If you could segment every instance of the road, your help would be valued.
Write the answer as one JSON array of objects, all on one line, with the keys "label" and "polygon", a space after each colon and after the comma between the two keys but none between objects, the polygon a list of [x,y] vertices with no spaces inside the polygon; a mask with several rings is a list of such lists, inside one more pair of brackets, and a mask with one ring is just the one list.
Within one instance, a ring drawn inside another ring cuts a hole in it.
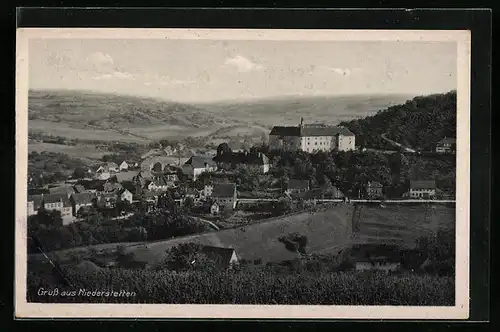
[{"label": "road", "polygon": [[[352,203],[394,203],[398,204],[399,203],[434,203],[438,204],[455,203],[455,200],[430,200],[416,199],[394,200],[380,200],[358,199],[350,199],[349,202]],[[243,203],[266,202],[278,201],[280,198],[246,198],[244,199],[237,199],[237,201]],[[342,199],[316,199],[315,201],[319,203],[322,202],[336,202],[340,203],[345,201]]]},{"label": "road", "polygon": [[381,138],[383,139],[389,143],[396,146],[396,147],[404,149],[407,152],[414,153],[418,152],[416,150],[412,149],[401,144],[390,139],[386,137],[386,134],[381,134]]}]

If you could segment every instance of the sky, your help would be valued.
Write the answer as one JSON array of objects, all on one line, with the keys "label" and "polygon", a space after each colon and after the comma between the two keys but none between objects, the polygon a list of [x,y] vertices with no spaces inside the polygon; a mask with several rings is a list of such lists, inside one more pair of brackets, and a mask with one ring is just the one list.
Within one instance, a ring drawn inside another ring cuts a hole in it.
[{"label": "sky", "polygon": [[31,39],[29,45],[29,89],[68,89],[85,90],[159,98],[173,101],[199,103],[228,100],[259,99],[295,95],[299,96],[373,94],[400,94],[421,95],[444,92],[456,89],[457,81],[457,46],[456,42],[348,41],[193,40],[135,39],[124,40],[82,39]]}]

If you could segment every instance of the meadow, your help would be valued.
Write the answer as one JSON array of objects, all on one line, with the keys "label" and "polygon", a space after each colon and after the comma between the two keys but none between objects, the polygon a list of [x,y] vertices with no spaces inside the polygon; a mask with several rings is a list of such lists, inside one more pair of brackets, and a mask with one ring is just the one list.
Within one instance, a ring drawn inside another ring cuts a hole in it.
[{"label": "meadow", "polygon": [[182,243],[192,242],[206,245],[228,247],[235,248],[240,259],[251,260],[262,260],[262,262],[279,262],[300,257],[299,253],[290,251],[279,240],[280,236],[285,236],[291,233],[298,233],[308,237],[307,252],[316,253],[329,253],[336,254],[349,242],[351,226],[352,206],[339,206],[331,210],[315,212],[316,213],[303,212],[266,220],[240,227],[194,235],[170,240],[162,241],[136,246],[129,246],[126,250],[133,253],[135,260],[153,264],[162,259],[167,249]]},{"label": "meadow", "polygon": [[436,232],[440,229],[449,229],[454,227],[455,223],[455,208],[436,204],[434,205],[419,204],[413,205],[401,205],[391,204],[383,208],[375,206],[360,205],[360,219],[359,230],[355,232],[353,242],[361,244],[393,244],[412,249],[415,245],[415,239],[421,236],[427,236]]}]

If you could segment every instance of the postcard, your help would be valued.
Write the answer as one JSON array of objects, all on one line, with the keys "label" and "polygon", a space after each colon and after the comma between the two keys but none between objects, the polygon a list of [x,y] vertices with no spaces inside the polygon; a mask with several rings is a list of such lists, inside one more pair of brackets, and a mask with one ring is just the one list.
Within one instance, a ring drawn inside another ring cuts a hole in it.
[{"label": "postcard", "polygon": [[21,28],[17,30],[16,78],[16,251],[15,313],[18,318],[203,318],[364,319],[467,319],[469,314],[469,223],[470,31],[452,30],[361,30]]}]

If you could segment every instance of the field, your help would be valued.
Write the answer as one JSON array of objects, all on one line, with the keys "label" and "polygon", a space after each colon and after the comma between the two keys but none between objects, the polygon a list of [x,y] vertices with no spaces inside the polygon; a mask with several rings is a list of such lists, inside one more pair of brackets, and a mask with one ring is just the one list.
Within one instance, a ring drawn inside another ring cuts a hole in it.
[{"label": "field", "polygon": [[85,126],[79,123],[63,122],[56,122],[41,120],[28,120],[28,127],[30,131],[36,132],[69,138],[84,140],[99,140],[108,141],[131,142],[136,142],[138,143],[147,141],[144,138],[125,134],[111,129],[98,129],[93,127]]},{"label": "field", "polygon": [[318,212],[312,214],[308,212],[300,213],[242,227],[201,234],[170,240],[147,244],[147,246],[132,247],[126,248],[135,254],[135,259],[139,261],[145,261],[149,263],[153,263],[160,259],[168,248],[182,243],[193,242],[207,245],[229,247],[235,248],[240,259],[255,260],[260,259],[264,262],[277,262],[297,258],[299,254],[288,251],[278,238],[294,232],[307,236],[308,240],[306,251],[318,253],[337,253],[349,240],[349,234],[351,227],[352,208],[348,206],[340,206],[331,210]]},{"label": "field", "polygon": [[454,227],[455,219],[455,209],[447,206],[417,204],[419,205],[389,205],[384,208],[369,206],[361,206],[360,215],[360,230],[354,234],[354,241],[357,243],[377,244],[375,243],[393,244],[411,248],[415,245],[415,241],[416,237],[428,235],[436,231],[441,228],[450,228]]},{"label": "field", "polygon": [[401,95],[313,97],[314,98],[291,97],[229,103],[221,102],[201,105],[180,103],[156,99],[95,93],[80,91],[29,91],[29,129],[36,132],[71,138],[132,142],[145,142],[164,138],[181,139],[190,136],[206,137],[208,142],[212,139],[250,135],[258,138],[267,133],[273,125],[297,124],[303,115],[306,122],[323,122],[333,124],[355,117],[364,117],[389,106],[406,101],[411,96]]},{"label": "field", "polygon": [[103,155],[111,153],[107,151],[101,151],[90,145],[78,145],[74,146],[57,144],[49,143],[36,142],[34,143],[28,143],[28,151],[30,152],[35,151],[40,153],[45,151],[47,152],[62,153],[66,154],[70,157],[75,158],[81,158],[90,159],[94,161],[101,159]]},{"label": "field", "polygon": [[[287,250],[277,239],[292,232],[299,233],[308,237],[307,252],[324,254],[335,253],[346,243],[369,244],[395,244],[406,247],[412,247],[417,237],[429,234],[436,231],[440,228],[453,228],[455,221],[455,208],[438,205],[428,208],[423,205],[389,205],[385,208],[374,207],[363,205],[360,216],[360,232],[353,232],[353,238],[348,241],[345,235],[350,232],[353,218],[353,207],[341,205],[332,210],[313,213],[299,213],[251,224],[241,227],[200,234],[174,239],[149,243],[145,246],[141,243],[120,243],[136,255],[136,260],[153,263],[162,257],[166,250],[180,243],[195,242],[208,245],[232,247],[236,249],[239,258],[252,260],[259,259],[270,262],[293,259],[297,255]],[[56,252],[59,260],[65,260],[68,253],[87,249],[83,247]],[[113,251],[120,244],[114,243],[94,246],[99,250]],[[43,259],[42,255],[29,255],[33,259]],[[432,212],[427,214],[426,209]]]}]

